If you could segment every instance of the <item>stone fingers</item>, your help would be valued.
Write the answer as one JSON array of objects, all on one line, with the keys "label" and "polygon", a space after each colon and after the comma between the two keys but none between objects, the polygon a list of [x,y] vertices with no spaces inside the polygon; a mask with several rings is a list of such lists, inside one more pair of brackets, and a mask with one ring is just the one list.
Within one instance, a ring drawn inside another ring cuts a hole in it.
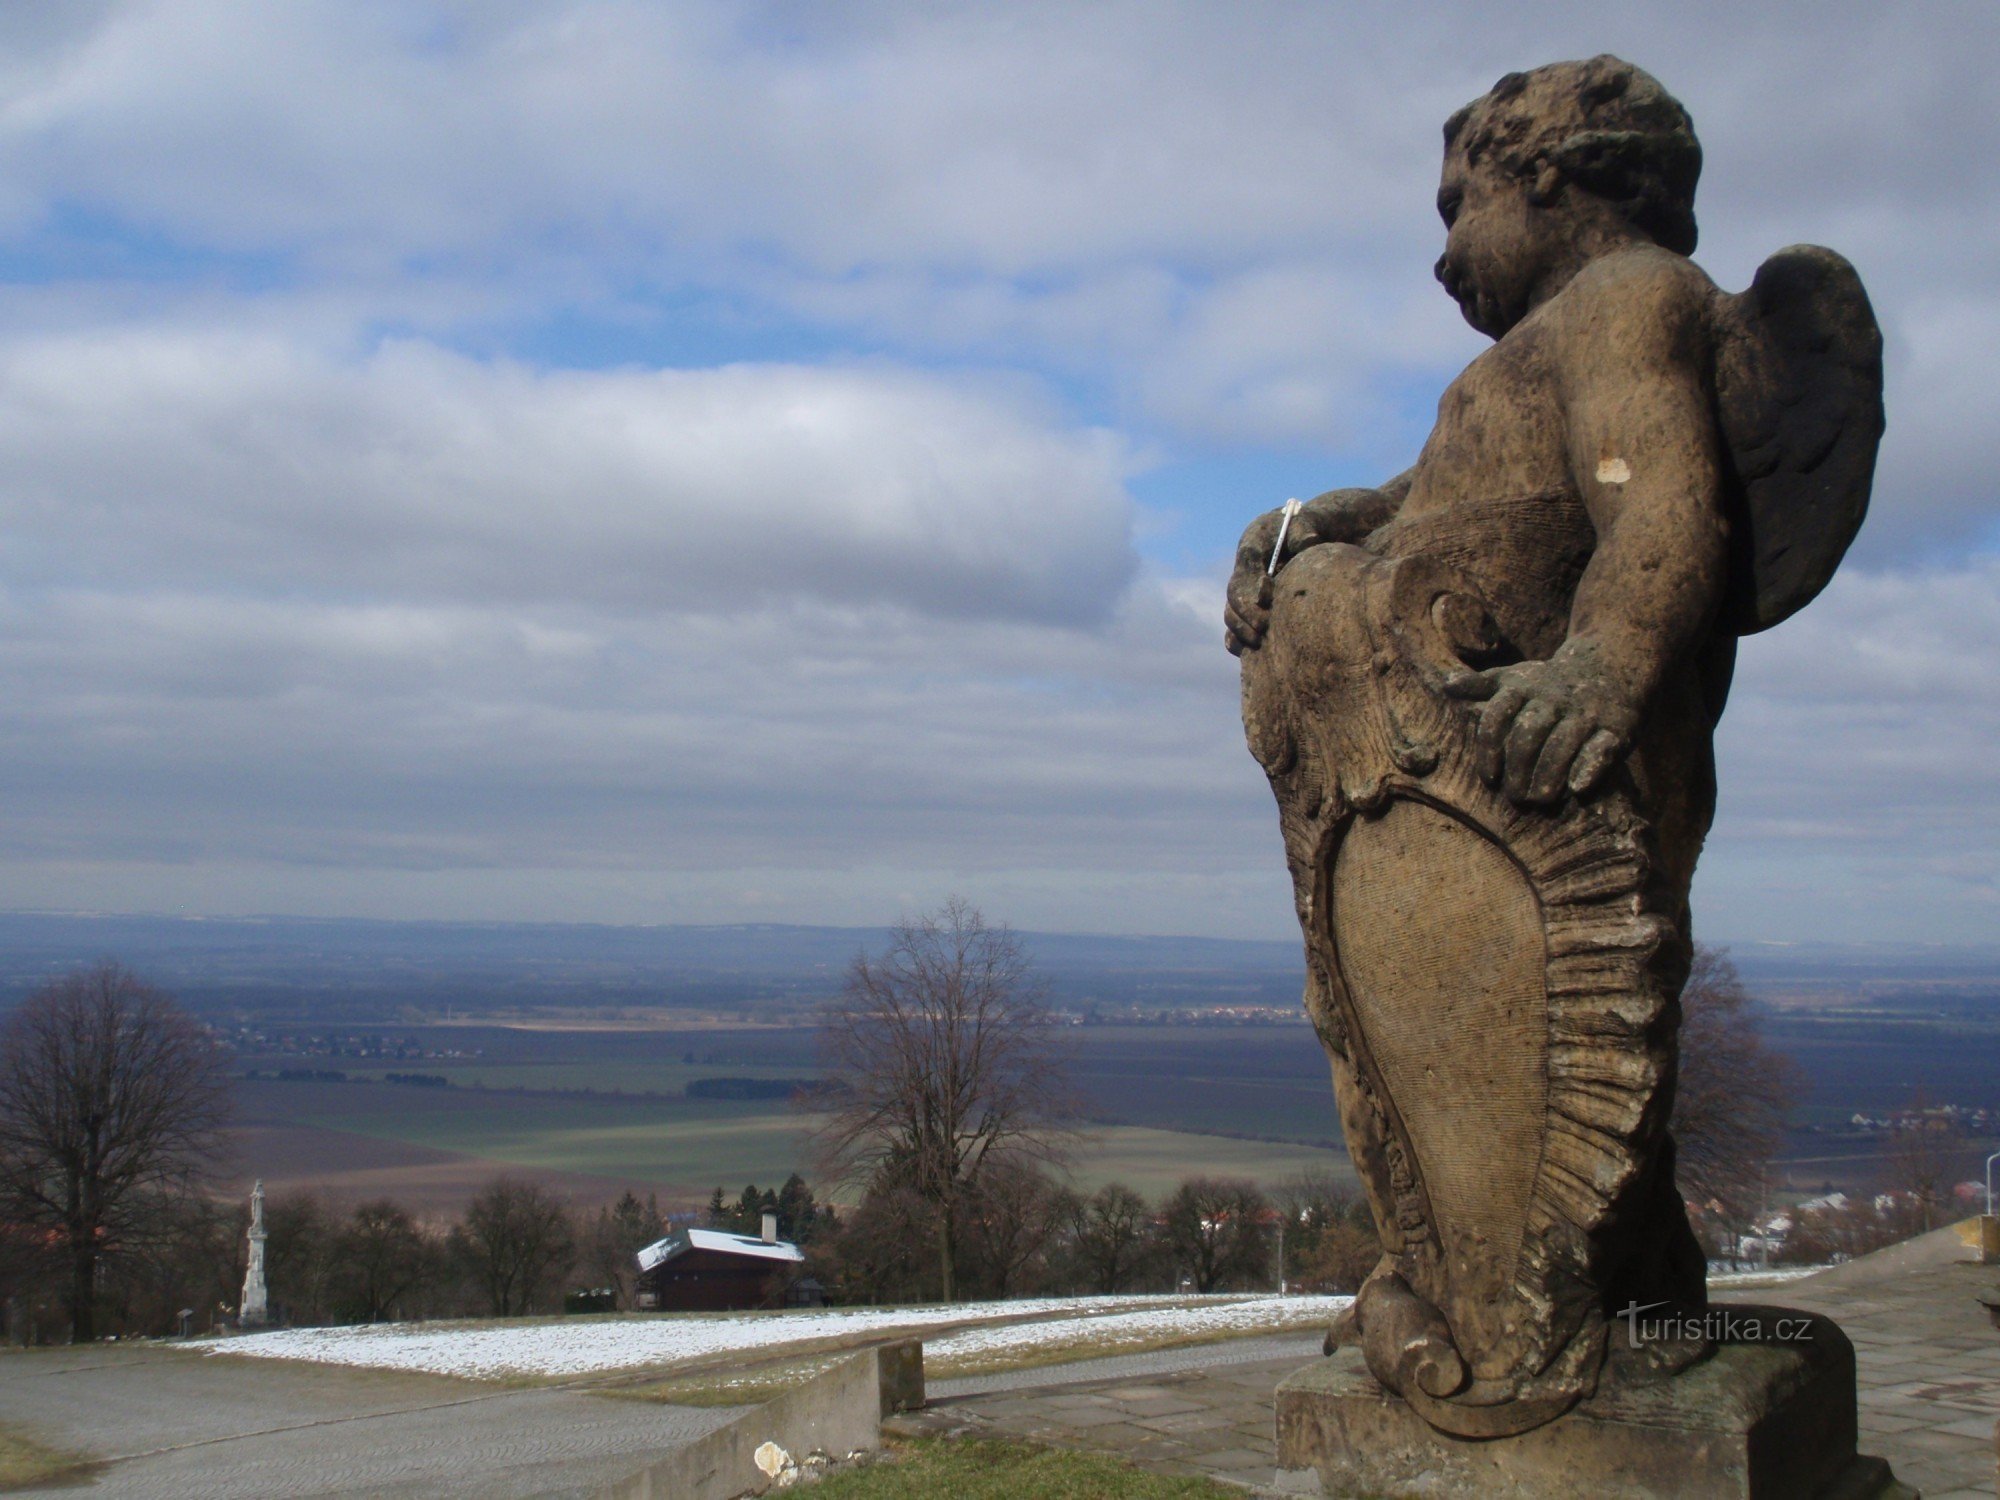
[{"label": "stone fingers", "polygon": [[1530,800],[1531,785],[1543,747],[1564,719],[1563,710],[1549,698],[1537,696],[1530,699],[1515,715],[1504,741],[1504,790],[1509,799],[1518,804]]},{"label": "stone fingers", "polygon": [[1586,794],[1596,786],[1617,762],[1625,747],[1624,737],[1613,730],[1600,727],[1584,744],[1575,759],[1568,778],[1571,791],[1578,795]]},{"label": "stone fingers", "polygon": [[1515,718],[1531,700],[1529,692],[1517,683],[1507,681],[1493,693],[1480,713],[1476,735],[1478,772],[1488,785],[1499,785],[1505,768],[1507,745]]},{"label": "stone fingers", "polygon": [[1571,716],[1564,719],[1550,732],[1542,745],[1528,788],[1529,801],[1545,804],[1557,802],[1565,792],[1573,764],[1583,747],[1597,734],[1604,732],[1589,717]]}]

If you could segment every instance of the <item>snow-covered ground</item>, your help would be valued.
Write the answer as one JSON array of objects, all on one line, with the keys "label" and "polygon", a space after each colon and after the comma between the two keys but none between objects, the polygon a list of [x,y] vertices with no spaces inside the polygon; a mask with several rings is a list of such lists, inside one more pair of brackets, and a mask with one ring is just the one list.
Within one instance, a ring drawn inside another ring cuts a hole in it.
[{"label": "snow-covered ground", "polygon": [[[744,1316],[665,1316],[509,1324],[398,1324],[275,1331],[197,1345],[204,1353],[285,1359],[474,1377],[567,1376],[680,1364],[717,1355],[757,1352],[805,1342],[897,1331],[920,1334],[943,1325],[985,1321],[988,1325],[939,1340],[939,1355],[1045,1347],[1105,1337],[1136,1343],[1184,1333],[1193,1338],[1298,1325],[1314,1316],[1330,1317],[1345,1298],[1124,1297],[1030,1299],[1008,1303],[885,1309],[846,1309]],[[1026,1317],[1049,1321],[991,1327],[991,1320]],[[968,1346],[958,1341],[971,1338],[1001,1341]]]},{"label": "snow-covered ground", "polygon": [[1806,1265],[1764,1269],[1753,1271],[1712,1274],[1706,1279],[1710,1289],[1749,1288],[1781,1284],[1810,1276],[1830,1268],[1826,1265]]},{"label": "snow-covered ground", "polygon": [[[732,1353],[749,1354],[813,1342],[895,1332],[925,1336],[932,1358],[942,1365],[965,1365],[1086,1345],[1093,1354],[1168,1342],[1314,1326],[1330,1320],[1351,1298],[1232,1295],[1201,1298],[1156,1296],[1026,1299],[1009,1303],[879,1309],[840,1309],[732,1316],[665,1315],[520,1323],[393,1324],[275,1331],[194,1345],[204,1353],[286,1359],[481,1378],[581,1376],[622,1370],[674,1366]],[[1825,1268],[1800,1267],[1711,1277],[1712,1288],[1779,1285]]]},{"label": "snow-covered ground", "polygon": [[1323,1326],[1353,1301],[1347,1296],[1266,1297],[1223,1305],[1152,1309],[1077,1319],[984,1327],[951,1334],[927,1346],[927,1357],[943,1362],[957,1362],[1057,1349],[1069,1344],[1089,1343],[1092,1353],[1115,1352],[1120,1345],[1150,1345],[1164,1338],[1204,1339],[1218,1336]]}]

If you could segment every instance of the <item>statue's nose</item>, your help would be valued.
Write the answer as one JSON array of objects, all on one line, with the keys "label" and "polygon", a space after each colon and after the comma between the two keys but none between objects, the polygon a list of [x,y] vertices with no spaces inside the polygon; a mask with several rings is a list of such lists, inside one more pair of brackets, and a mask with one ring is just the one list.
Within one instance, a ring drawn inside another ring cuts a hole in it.
[{"label": "statue's nose", "polygon": [[1450,287],[1450,280],[1446,256],[1441,254],[1434,266],[1434,274],[1436,279],[1448,288]]}]

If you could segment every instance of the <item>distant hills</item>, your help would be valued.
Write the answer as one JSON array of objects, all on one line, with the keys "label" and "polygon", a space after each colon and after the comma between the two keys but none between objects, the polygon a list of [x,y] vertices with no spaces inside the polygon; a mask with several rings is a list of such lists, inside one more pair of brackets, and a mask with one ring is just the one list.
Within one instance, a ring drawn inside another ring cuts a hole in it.
[{"label": "distant hills", "polygon": [[[0,912],[0,1004],[7,1004],[50,976],[98,958],[115,957],[202,1010],[306,1020],[399,1019],[453,1011],[484,1013],[511,1009],[657,1007],[744,1014],[795,1013],[836,992],[855,954],[884,948],[887,929],[764,924],[677,926],[401,921],[283,917],[190,918],[82,913]],[[1022,932],[1021,938],[1059,1005],[1072,1008],[1296,1007],[1304,970],[1297,942]],[[1783,1004],[1872,1003],[1899,1006],[2000,1007],[2000,947],[1946,949],[1916,945],[1749,945],[1731,951],[1752,991]]]},{"label": "distant hills", "polygon": [[[700,1010],[797,1010],[837,992],[855,955],[887,946],[888,930],[768,924],[674,926],[398,921],[281,917],[191,918],[102,914],[0,912],[0,1005],[17,998],[50,976],[102,957],[114,957],[198,1008],[330,1019],[416,1010],[668,1006]],[[1304,971],[1299,946],[1288,942],[1022,933],[1022,939],[1060,1004],[1154,1007],[1222,1003],[1295,1006]]]}]

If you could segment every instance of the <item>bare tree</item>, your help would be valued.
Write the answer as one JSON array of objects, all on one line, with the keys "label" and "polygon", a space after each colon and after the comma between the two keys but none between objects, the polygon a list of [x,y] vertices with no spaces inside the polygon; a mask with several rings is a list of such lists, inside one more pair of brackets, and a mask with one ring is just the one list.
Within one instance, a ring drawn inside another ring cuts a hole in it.
[{"label": "bare tree", "polygon": [[1262,1289],[1269,1281],[1271,1254],[1269,1222],[1275,1217],[1265,1196],[1248,1180],[1198,1177],[1183,1181],[1162,1207],[1162,1236],[1178,1270],[1192,1282],[1194,1290],[1204,1294],[1227,1288]]},{"label": "bare tree", "polygon": [[941,1296],[948,1302],[958,1296],[958,1242],[965,1203],[982,1172],[1004,1160],[1057,1160],[1067,1143],[1074,1106],[1055,1047],[1051,1017],[1019,942],[1006,927],[989,927],[976,909],[955,896],[939,911],[899,923],[882,958],[856,957],[841,997],[821,1011],[821,1063],[832,1087],[815,1096],[815,1106],[827,1110],[814,1142],[829,1175],[846,1181],[906,1183],[932,1211]]},{"label": "bare tree", "polygon": [[371,1323],[395,1317],[399,1305],[414,1294],[427,1292],[437,1276],[437,1250],[406,1210],[392,1200],[381,1199],[359,1204],[340,1231],[335,1272],[338,1306],[345,1317]]},{"label": "bare tree", "polygon": [[575,1229],[566,1206],[552,1194],[534,1183],[503,1176],[494,1180],[469,1203],[462,1225],[453,1232],[456,1247],[485,1293],[492,1313],[501,1317],[528,1313],[554,1293],[556,1282],[572,1268],[576,1250]]},{"label": "bare tree", "polygon": [[1144,1199],[1124,1184],[1112,1183],[1102,1187],[1089,1198],[1075,1203],[1071,1229],[1071,1252],[1076,1268],[1090,1291],[1106,1294],[1124,1292],[1145,1277],[1159,1257],[1153,1232],[1152,1215]]},{"label": "bare tree", "polygon": [[1933,1108],[1925,1091],[1918,1089],[1898,1121],[1882,1166],[1886,1186],[1900,1201],[1907,1226],[1903,1236],[1931,1231],[1948,1221],[1956,1167],[1965,1150],[1964,1133],[1953,1110]]},{"label": "bare tree", "polygon": [[1756,1208],[1769,1161],[1782,1141],[1786,1119],[1801,1087],[1798,1065],[1763,1043],[1745,986],[1726,951],[1697,945],[1681,1000],[1680,1061],[1672,1124],[1677,1149],[1676,1176],[1684,1196],[1702,1203],[1718,1202],[1733,1216],[1740,1217]]},{"label": "bare tree", "polygon": [[644,1203],[628,1188],[614,1204],[601,1206],[596,1215],[580,1227],[578,1264],[593,1286],[613,1290],[620,1308],[632,1307],[638,1274],[637,1251],[662,1237],[665,1220],[652,1193]]},{"label": "bare tree", "polygon": [[66,1262],[67,1311],[73,1339],[86,1342],[96,1336],[95,1308],[101,1263],[142,1244],[162,1222],[161,1206],[188,1192],[215,1157],[229,1110],[229,1085],[217,1049],[203,1029],[161,992],[109,961],[42,985],[0,1027],[0,1218],[49,1236]]},{"label": "bare tree", "polygon": [[1070,1211],[1074,1196],[1031,1163],[1002,1162],[983,1171],[965,1203],[962,1227],[971,1231],[961,1277],[976,1289],[976,1294],[1003,1300],[1031,1289],[1031,1283],[1046,1273],[1047,1255]]},{"label": "bare tree", "polygon": [[1302,1169],[1283,1182],[1275,1194],[1277,1211],[1285,1223],[1283,1275],[1297,1289],[1324,1292],[1355,1292],[1381,1259],[1382,1248],[1365,1201],[1348,1182],[1329,1169]]},{"label": "bare tree", "polygon": [[342,1228],[339,1218],[312,1192],[272,1195],[266,1206],[268,1280],[277,1320],[289,1323],[312,1324],[328,1320],[340,1268]]}]

